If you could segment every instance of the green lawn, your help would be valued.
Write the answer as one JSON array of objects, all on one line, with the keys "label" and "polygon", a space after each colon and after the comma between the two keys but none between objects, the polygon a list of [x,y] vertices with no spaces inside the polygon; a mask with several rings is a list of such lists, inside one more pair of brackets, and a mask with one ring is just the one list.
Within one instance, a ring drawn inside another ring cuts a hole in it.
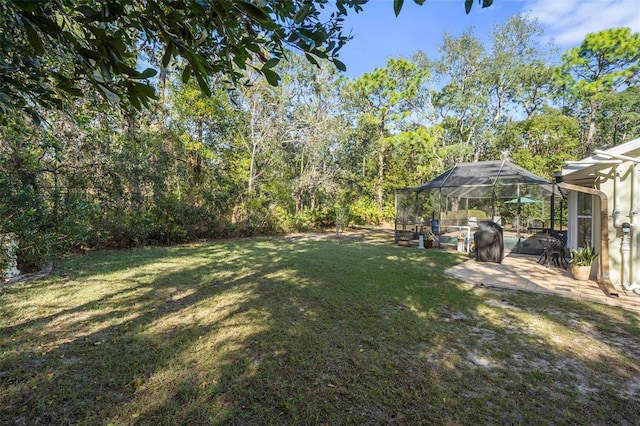
[{"label": "green lawn", "polygon": [[620,309],[521,292],[478,290],[444,275],[443,270],[465,259],[455,253],[333,239],[317,240],[283,238],[227,241],[168,248],[97,252],[73,257],[57,264],[48,278],[3,288],[0,292],[0,424],[297,424],[640,424],[640,315]]}]

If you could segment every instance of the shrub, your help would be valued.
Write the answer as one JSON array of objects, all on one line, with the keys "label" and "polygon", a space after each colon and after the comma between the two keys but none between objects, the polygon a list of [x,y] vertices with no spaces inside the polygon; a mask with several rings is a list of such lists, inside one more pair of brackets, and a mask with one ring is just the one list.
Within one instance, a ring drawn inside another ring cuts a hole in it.
[{"label": "shrub", "polygon": [[14,234],[18,243],[17,256],[18,267],[21,271],[26,272],[38,269],[57,255],[63,253],[73,246],[89,239],[93,229],[87,225],[87,205],[78,197],[68,194],[63,195],[58,191],[52,191],[48,193],[41,192],[37,185],[23,184],[20,180],[8,178],[0,179],[0,234]]},{"label": "shrub", "polygon": [[350,209],[350,215],[354,223],[360,225],[379,224],[393,219],[394,213],[392,206],[390,209],[386,208],[381,212],[374,200],[369,198],[361,197],[351,204]]},{"label": "shrub", "polygon": [[487,213],[482,210],[469,209],[471,210],[466,210],[450,211],[446,212],[444,220],[446,224],[450,225],[457,224],[466,225],[470,217],[476,217],[478,221],[482,221],[488,219]]}]

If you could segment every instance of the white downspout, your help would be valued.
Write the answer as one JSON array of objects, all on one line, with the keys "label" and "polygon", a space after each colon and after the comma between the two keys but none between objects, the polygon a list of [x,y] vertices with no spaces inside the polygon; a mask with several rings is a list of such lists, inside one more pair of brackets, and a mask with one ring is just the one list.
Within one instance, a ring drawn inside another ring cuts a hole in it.
[{"label": "white downspout", "polygon": [[619,228],[622,226],[621,217],[621,211],[619,206],[620,204],[620,194],[619,196],[620,189],[620,185],[622,173],[622,166],[618,165],[615,170],[614,189],[614,209],[613,213],[614,219],[614,227]]},{"label": "white downspout", "polygon": [[630,287],[630,269],[629,260],[631,256],[629,256],[631,250],[630,245],[630,235],[627,235],[627,223],[623,228],[623,223],[621,219],[620,201],[621,179],[623,173],[623,169],[622,165],[618,165],[615,170],[614,187],[614,210],[613,214],[614,218],[614,227],[618,229],[622,228],[621,259],[621,285],[626,290],[632,290]]},{"label": "white downspout", "polygon": [[635,163],[633,170],[631,200],[631,210],[630,214],[631,218],[631,250],[630,254],[631,260],[630,282],[629,289],[640,295],[640,284],[638,284],[637,276],[638,252],[638,223],[639,203],[638,201],[640,189],[639,187],[640,183],[639,179],[640,175],[640,163]]}]

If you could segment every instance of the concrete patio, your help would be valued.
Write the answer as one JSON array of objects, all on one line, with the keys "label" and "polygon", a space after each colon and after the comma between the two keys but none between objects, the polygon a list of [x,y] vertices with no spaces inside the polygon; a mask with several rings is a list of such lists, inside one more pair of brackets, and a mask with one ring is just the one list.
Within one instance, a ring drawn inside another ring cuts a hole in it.
[{"label": "concrete patio", "polygon": [[507,253],[501,264],[488,262],[479,262],[474,259],[469,260],[444,271],[449,275],[473,285],[535,292],[556,295],[573,299],[599,303],[607,305],[620,307],[640,313],[640,295],[617,288],[619,297],[611,297],[605,289],[600,287],[596,280],[584,281],[578,281],[573,278],[570,271],[554,266],[547,266],[537,263],[538,256]]}]

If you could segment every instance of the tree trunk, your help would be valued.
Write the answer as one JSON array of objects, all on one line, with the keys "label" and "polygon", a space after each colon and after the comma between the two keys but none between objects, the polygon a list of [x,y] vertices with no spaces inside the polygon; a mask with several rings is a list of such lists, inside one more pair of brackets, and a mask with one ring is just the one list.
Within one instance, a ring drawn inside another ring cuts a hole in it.
[{"label": "tree trunk", "polygon": [[157,114],[157,118],[158,124],[160,129],[164,129],[164,125],[165,105],[164,105],[166,85],[167,74],[167,70],[164,66],[160,66],[159,80],[158,85],[158,91]]},{"label": "tree trunk", "polygon": [[589,122],[587,134],[586,138],[585,151],[585,157],[589,157],[591,154],[596,131],[596,117],[598,108],[596,104],[591,103],[589,111]]},{"label": "tree trunk", "polygon": [[378,154],[378,170],[377,193],[377,201],[379,210],[382,211],[383,207],[383,193],[384,171],[384,167],[385,147],[384,143],[381,139]]},{"label": "tree trunk", "polygon": [[296,191],[296,215],[300,213],[302,211],[303,205],[302,192],[303,191],[300,190]]},{"label": "tree trunk", "polygon": [[383,198],[384,167],[385,153],[386,148],[384,140],[385,132],[385,122],[386,112],[385,112],[380,122],[379,127],[379,138],[378,161],[378,170],[377,193],[377,202],[379,211],[382,212],[384,199]]},{"label": "tree trunk", "polygon": [[252,148],[250,160],[250,167],[248,179],[247,196],[249,203],[251,200],[254,186],[255,172],[255,163],[257,148],[257,143],[253,142],[252,144]]}]

